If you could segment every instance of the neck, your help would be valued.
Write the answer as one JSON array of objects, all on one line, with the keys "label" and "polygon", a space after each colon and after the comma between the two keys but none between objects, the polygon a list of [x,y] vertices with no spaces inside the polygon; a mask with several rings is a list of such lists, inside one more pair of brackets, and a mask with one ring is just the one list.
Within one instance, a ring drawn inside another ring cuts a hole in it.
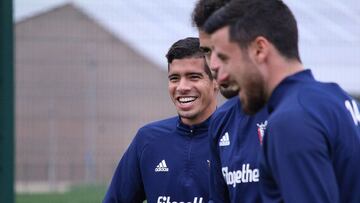
[{"label": "neck", "polygon": [[274,61],[271,70],[269,70],[269,77],[268,82],[266,86],[267,87],[266,92],[268,98],[269,98],[274,90],[279,84],[280,82],[289,76],[290,76],[305,69],[304,68],[303,66],[299,61],[295,60],[290,60],[282,58],[280,58],[276,61]]},{"label": "neck", "polygon": [[217,104],[216,99],[215,97],[214,99],[204,111],[199,115],[195,117],[189,118],[184,117],[180,117],[182,122],[183,123],[189,126],[197,125],[204,122],[205,121],[215,112]]}]

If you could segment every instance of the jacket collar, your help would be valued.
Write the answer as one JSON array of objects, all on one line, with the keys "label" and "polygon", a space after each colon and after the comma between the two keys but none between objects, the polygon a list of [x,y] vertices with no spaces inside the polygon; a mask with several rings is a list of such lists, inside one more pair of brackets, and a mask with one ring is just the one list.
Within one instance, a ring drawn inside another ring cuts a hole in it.
[{"label": "jacket collar", "polygon": [[178,131],[185,135],[192,136],[201,134],[208,131],[209,125],[211,118],[211,116],[207,119],[201,123],[194,125],[190,126],[185,124],[182,122],[180,117],[178,115],[177,124],[177,131]]},{"label": "jacket collar", "polygon": [[289,87],[294,85],[295,84],[305,82],[313,81],[315,80],[311,70],[307,69],[296,73],[287,77],[281,81],[277,87],[274,90],[269,99],[268,104],[268,112],[271,113],[280,103],[287,94],[291,93],[289,89]]}]

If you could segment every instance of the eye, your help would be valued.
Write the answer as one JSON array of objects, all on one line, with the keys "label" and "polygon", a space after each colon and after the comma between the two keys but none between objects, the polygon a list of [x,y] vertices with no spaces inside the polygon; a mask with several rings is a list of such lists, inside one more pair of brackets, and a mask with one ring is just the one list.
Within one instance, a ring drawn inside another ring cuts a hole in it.
[{"label": "eye", "polygon": [[202,47],[200,48],[202,52],[206,55],[210,55],[211,53],[211,49],[207,47]]},{"label": "eye", "polygon": [[217,54],[218,57],[222,62],[226,63],[228,61],[228,57],[222,54]]},{"label": "eye", "polygon": [[191,74],[189,77],[190,79],[194,81],[197,80],[201,79],[203,77],[201,75],[197,74]]},{"label": "eye", "polygon": [[179,77],[174,75],[169,76],[168,78],[170,82],[174,82],[178,81]]}]

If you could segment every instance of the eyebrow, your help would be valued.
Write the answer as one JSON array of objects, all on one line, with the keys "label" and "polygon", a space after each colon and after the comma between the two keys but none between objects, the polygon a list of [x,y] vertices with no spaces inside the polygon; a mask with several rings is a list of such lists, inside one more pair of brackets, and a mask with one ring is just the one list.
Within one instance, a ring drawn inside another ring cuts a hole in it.
[{"label": "eyebrow", "polygon": [[216,53],[217,57],[221,60],[224,60],[228,58],[228,56],[224,54],[220,53]]},{"label": "eyebrow", "polygon": [[210,47],[206,46],[199,46],[200,49],[210,49]]},{"label": "eyebrow", "polygon": [[[204,72],[189,72],[184,74],[186,75],[184,76],[196,75],[203,76],[204,74]],[[175,73],[168,75],[168,78],[175,76],[179,76],[181,74]]]},{"label": "eyebrow", "polygon": [[184,74],[187,76],[192,75],[201,75],[202,77],[203,73],[204,72],[192,72]]},{"label": "eyebrow", "polygon": [[199,47],[202,52],[207,51],[211,51],[211,48],[209,47],[201,46]]}]

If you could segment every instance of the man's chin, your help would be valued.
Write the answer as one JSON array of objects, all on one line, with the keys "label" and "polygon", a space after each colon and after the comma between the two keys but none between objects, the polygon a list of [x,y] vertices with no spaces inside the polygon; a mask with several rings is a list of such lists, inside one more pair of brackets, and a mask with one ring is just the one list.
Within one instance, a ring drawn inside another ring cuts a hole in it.
[{"label": "man's chin", "polygon": [[236,87],[230,86],[220,86],[220,92],[226,99],[230,99],[231,98],[238,95],[239,91],[240,90]]}]

